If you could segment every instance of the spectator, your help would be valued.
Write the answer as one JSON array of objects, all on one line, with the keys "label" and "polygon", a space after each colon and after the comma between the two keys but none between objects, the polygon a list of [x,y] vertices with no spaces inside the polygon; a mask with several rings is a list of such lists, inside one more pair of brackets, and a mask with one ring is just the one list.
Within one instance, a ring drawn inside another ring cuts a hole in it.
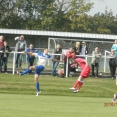
[{"label": "spectator", "polygon": [[5,53],[2,53],[3,64],[4,68],[4,73],[7,73],[7,66],[9,53],[10,52],[12,51],[10,47],[8,45],[7,41],[4,41],[4,45],[1,50]]},{"label": "spectator", "polygon": [[[53,61],[53,65],[52,76],[56,76],[56,69],[59,63],[58,61]],[[61,54],[62,53],[62,49],[60,45],[58,43],[55,50],[54,49],[54,54]],[[60,55],[54,55],[54,59],[60,60]]]},{"label": "spectator", "polygon": [[70,70],[71,70],[69,75],[70,75],[72,78],[75,72],[76,72],[77,64],[74,64],[74,63],[69,66],[71,67]]},{"label": "spectator", "polygon": [[111,50],[115,50],[115,54],[117,57],[117,39],[116,39],[114,44],[112,45]]},{"label": "spectator", "polygon": [[[74,51],[76,55],[76,59],[77,58],[81,56],[77,56],[78,55],[80,55],[81,49],[81,47],[80,42],[76,42],[76,43],[73,49],[74,49]],[[77,70],[78,72],[78,65],[76,65],[75,72]],[[72,68],[71,67],[71,69],[72,69]],[[77,69],[76,70],[76,68],[77,68]]]},{"label": "spectator", "polygon": [[[101,56],[101,52],[99,52],[98,46],[97,48],[96,46],[95,51],[92,52],[92,57],[93,55],[92,60],[91,66],[92,68],[92,76],[95,76],[95,78],[98,78],[98,72],[100,60]],[[96,73],[94,73],[94,66],[96,69]]]},{"label": "spectator", "polygon": [[3,47],[4,43],[4,37],[2,36],[0,36],[0,49]]},{"label": "spectator", "polygon": [[[0,36],[0,52],[4,44],[4,37],[2,36]],[[0,53],[0,74],[2,71],[2,65],[3,61],[1,60],[3,60],[2,57],[2,53]]]},{"label": "spectator", "polygon": [[[26,59],[27,57],[28,69],[29,67],[34,65],[35,56],[34,56],[27,54]],[[31,44],[30,43],[29,48],[26,49],[26,52],[37,53],[38,53],[38,49],[37,51],[34,47],[33,49],[33,45]],[[30,71],[30,73],[31,73],[31,72]]]},{"label": "spectator", "polygon": [[85,59],[85,55],[89,54],[88,53],[88,47],[87,47],[85,42],[83,40],[81,47],[80,51],[81,49],[80,54],[80,55],[84,55],[82,56],[80,57]]},{"label": "spectator", "polygon": [[109,59],[109,64],[111,76],[112,80],[113,79],[115,78],[116,66],[115,62],[115,58],[116,54],[115,56],[115,50],[111,50],[110,57],[113,57]]},{"label": "spectator", "polygon": [[[67,52],[66,52],[64,60],[64,73],[66,76],[66,69],[68,66],[68,72],[67,76],[71,75],[69,74],[71,70],[70,69],[71,67],[70,62],[70,58],[76,58],[75,52],[74,51],[72,47],[71,46]],[[68,65],[67,62],[67,57],[68,59]]]},{"label": "spectator", "polygon": [[[27,44],[25,40],[24,41],[24,36],[22,34],[20,37],[16,37],[15,40],[17,41],[15,49],[16,52],[21,52],[25,51],[26,47],[27,49]],[[16,68],[21,67],[22,63],[22,55],[24,54],[18,53],[16,55],[16,61],[15,65],[16,63]]]},{"label": "spectator", "polygon": [[78,55],[80,55],[80,51],[81,47],[80,42],[76,42],[76,43],[73,49],[74,49],[75,55],[76,53],[76,58],[78,58],[77,54]]}]

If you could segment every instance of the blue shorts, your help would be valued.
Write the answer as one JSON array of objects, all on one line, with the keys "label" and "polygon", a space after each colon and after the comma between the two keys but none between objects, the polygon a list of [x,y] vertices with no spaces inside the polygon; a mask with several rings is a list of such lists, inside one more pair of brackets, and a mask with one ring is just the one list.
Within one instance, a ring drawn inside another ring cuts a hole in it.
[{"label": "blue shorts", "polygon": [[116,94],[116,100],[117,98],[117,92]]},{"label": "blue shorts", "polygon": [[36,74],[40,75],[40,73],[44,70],[44,66],[40,65],[39,66],[35,66],[35,70],[34,74]]}]

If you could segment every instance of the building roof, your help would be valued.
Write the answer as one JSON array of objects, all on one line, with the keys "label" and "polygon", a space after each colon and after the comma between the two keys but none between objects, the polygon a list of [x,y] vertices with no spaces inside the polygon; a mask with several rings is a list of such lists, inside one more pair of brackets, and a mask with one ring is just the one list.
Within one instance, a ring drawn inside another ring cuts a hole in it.
[{"label": "building roof", "polygon": [[34,35],[49,36],[64,37],[68,38],[72,37],[70,38],[90,38],[95,39],[93,38],[97,39],[95,38],[100,39],[114,39],[112,40],[117,39],[117,35],[102,34],[98,34],[84,33],[69,32],[65,32],[51,31],[42,31],[38,30],[40,31],[36,30],[26,30],[12,29],[0,29],[0,33],[3,34],[13,34],[28,35]]}]

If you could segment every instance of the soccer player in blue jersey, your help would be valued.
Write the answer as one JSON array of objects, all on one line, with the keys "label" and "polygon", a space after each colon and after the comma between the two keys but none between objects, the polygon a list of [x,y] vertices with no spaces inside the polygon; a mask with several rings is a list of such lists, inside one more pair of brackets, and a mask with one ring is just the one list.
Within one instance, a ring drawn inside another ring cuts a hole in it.
[{"label": "soccer player in blue jersey", "polygon": [[24,71],[20,73],[17,71],[17,73],[20,77],[21,76],[25,74],[30,73],[31,69],[32,70],[36,71],[34,72],[35,76],[34,74],[34,79],[36,87],[37,92],[36,96],[37,96],[41,93],[38,79],[40,74],[44,69],[46,64],[47,64],[48,59],[52,59],[53,61],[62,62],[62,61],[52,58],[48,53],[48,49],[46,48],[45,48],[43,53],[39,52],[37,53],[25,52],[23,53],[31,55],[37,57],[38,57],[38,61],[36,66],[31,66],[27,69]]},{"label": "soccer player in blue jersey", "polygon": [[115,103],[115,101],[117,98],[117,93],[113,95],[115,96],[114,97],[111,101],[114,103]]}]

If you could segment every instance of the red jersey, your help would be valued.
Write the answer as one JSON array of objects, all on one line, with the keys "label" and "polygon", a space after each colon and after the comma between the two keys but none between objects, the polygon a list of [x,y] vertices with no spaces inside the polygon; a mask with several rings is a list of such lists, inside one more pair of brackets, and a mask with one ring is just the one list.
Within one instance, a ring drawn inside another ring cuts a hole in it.
[{"label": "red jersey", "polygon": [[81,69],[81,70],[85,67],[86,63],[84,60],[85,59],[80,58],[76,58],[78,59],[75,59],[78,65]]},{"label": "red jersey", "polygon": [[65,62],[67,59],[68,58],[76,58],[76,56],[74,52],[70,52],[69,49],[66,53],[64,60]]}]

